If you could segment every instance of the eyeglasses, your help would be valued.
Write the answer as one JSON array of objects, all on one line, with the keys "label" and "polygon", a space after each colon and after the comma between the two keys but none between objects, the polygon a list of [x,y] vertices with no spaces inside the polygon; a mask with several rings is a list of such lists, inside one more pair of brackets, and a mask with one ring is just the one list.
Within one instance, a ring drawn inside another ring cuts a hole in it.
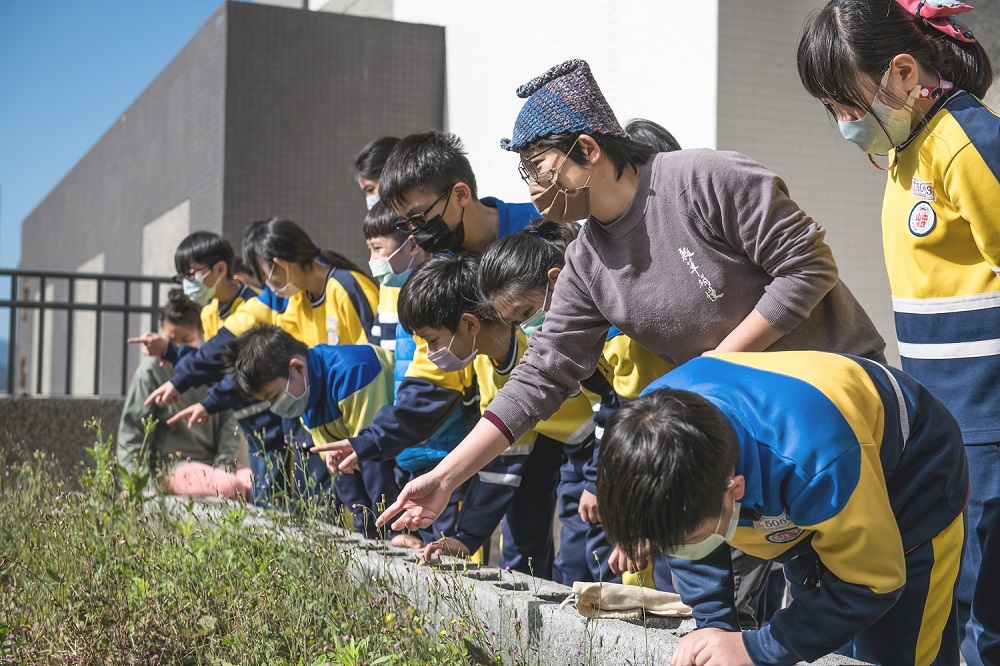
[{"label": "eyeglasses", "polygon": [[526,158],[521,159],[518,169],[519,174],[522,180],[526,183],[538,182],[541,175],[531,161],[556,147],[551,146]]},{"label": "eyeglasses", "polygon": [[423,226],[426,222],[426,216],[429,212],[442,198],[451,193],[456,183],[454,183],[443,192],[423,211],[408,217],[404,216],[396,221],[396,227],[399,231],[406,232],[411,232]]},{"label": "eyeglasses", "polygon": [[173,277],[173,281],[178,284],[180,284],[186,280],[193,280],[200,275],[197,275],[204,271],[204,274],[199,277],[203,278],[211,271],[211,267],[204,266],[200,267],[191,268],[187,271],[183,273],[179,273]]}]

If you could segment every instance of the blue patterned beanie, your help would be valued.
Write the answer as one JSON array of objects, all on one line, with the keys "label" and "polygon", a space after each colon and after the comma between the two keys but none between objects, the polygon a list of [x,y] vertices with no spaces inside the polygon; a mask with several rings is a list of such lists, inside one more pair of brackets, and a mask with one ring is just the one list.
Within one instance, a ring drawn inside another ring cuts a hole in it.
[{"label": "blue patterned beanie", "polygon": [[623,137],[628,136],[619,123],[597,84],[586,61],[577,59],[567,61],[550,69],[542,75],[519,87],[516,92],[519,98],[528,98],[515,121],[513,138],[500,140],[501,148],[510,151],[516,151],[552,134],[570,133],[575,134],[599,134]]}]

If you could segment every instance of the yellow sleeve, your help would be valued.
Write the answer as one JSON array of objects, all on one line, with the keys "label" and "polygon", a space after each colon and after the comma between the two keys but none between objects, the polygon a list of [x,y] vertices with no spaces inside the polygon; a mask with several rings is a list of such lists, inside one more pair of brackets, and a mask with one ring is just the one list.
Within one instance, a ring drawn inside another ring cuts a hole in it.
[{"label": "yellow sleeve", "polygon": [[1000,265],[1000,226],[997,222],[996,216],[1000,206],[1000,184],[974,145],[969,143],[956,154],[944,173],[944,183],[948,195],[959,214],[969,223],[974,241],[986,262],[992,269],[997,270]]},{"label": "yellow sleeve", "polygon": [[230,315],[224,322],[222,327],[230,331],[235,337],[256,326],[262,324],[275,324],[280,325],[278,321],[278,313],[258,299],[253,299],[240,306],[238,310]]},{"label": "yellow sleeve", "polygon": [[389,363],[387,354],[381,348],[372,346],[378,356],[381,366],[381,372],[368,384],[339,402],[341,427],[345,433],[342,438],[357,436],[361,429],[371,424],[375,415],[383,406],[392,404],[394,383],[392,369]]},{"label": "yellow sleeve", "polygon": [[859,477],[856,488],[842,509],[833,517],[814,525],[800,525],[802,529],[814,531],[812,546],[825,566],[838,578],[846,582],[867,587],[877,594],[891,593],[901,587],[907,582],[902,541],[896,520],[890,504],[875,444],[863,445]]},{"label": "yellow sleeve", "polygon": [[606,342],[598,368],[612,385],[616,393],[626,399],[635,398],[654,380],[662,376],[674,368],[673,364],[654,355],[632,339],[624,335],[617,335]]},{"label": "yellow sleeve", "polygon": [[[331,299],[330,304],[338,320],[338,328],[337,332],[339,344],[368,344],[370,331],[366,330],[362,324],[360,316],[345,289],[339,282],[332,280],[328,283],[331,287],[327,297]],[[358,272],[351,271],[352,275],[358,283],[368,302],[373,314],[378,311],[378,289],[371,279]]]}]

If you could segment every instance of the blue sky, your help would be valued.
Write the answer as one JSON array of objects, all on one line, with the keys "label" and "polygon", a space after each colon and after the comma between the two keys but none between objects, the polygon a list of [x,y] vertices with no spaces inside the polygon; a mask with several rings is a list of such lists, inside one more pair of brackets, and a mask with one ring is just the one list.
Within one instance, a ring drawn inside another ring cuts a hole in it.
[{"label": "blue sky", "polygon": [[188,41],[222,2],[219,0],[0,0],[0,267],[15,267],[20,257],[20,223],[102,135]]}]

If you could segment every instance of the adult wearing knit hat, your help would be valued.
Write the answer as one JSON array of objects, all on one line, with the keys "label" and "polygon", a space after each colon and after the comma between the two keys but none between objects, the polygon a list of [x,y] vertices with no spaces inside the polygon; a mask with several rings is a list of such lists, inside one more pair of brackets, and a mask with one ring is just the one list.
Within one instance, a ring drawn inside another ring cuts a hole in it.
[{"label": "adult wearing knit hat", "polygon": [[[884,362],[884,341],[847,287],[841,281],[823,230],[789,196],[785,184],[773,173],[742,154],[702,149],[658,153],[624,134],[585,62],[569,60],[517,90],[526,101],[504,146],[521,154],[520,172],[539,211],[553,220],[589,219],[582,233],[569,247],[543,326],[532,334],[528,351],[468,437],[431,472],[407,484],[399,498],[379,519],[380,525],[402,512],[392,523],[393,529],[425,527],[446,505],[451,492],[537,423],[550,415],[594,372],[611,325],[659,357],[677,365],[712,351],[814,350],[848,353]],[[701,623],[731,629],[721,661],[748,661],[732,593],[717,595],[711,582],[691,604]],[[684,593],[703,584],[698,563],[671,565]],[[700,632],[694,632],[683,641],[698,641]],[[768,640],[782,641],[777,629]]]},{"label": "adult wearing knit hat", "polygon": [[538,140],[553,134],[565,133],[582,134],[599,134],[622,137],[628,136],[619,123],[592,74],[589,64],[585,61],[577,59],[567,61],[550,69],[542,75],[519,87],[516,92],[519,98],[528,98],[516,120],[512,138],[500,140],[501,148],[510,151],[518,151]]}]

